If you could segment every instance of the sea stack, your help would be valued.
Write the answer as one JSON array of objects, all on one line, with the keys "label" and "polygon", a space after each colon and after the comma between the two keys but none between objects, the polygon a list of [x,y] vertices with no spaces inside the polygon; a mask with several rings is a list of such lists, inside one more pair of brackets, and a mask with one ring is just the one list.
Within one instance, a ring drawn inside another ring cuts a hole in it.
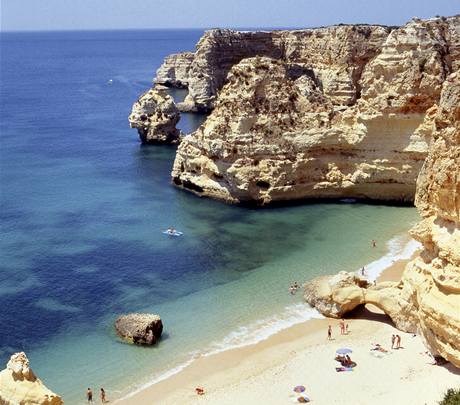
[{"label": "sea stack", "polygon": [[460,16],[422,20],[416,19],[399,28],[361,25],[345,25],[306,30],[265,32],[258,35],[225,30],[205,34],[199,43],[189,73],[189,102],[200,108],[214,109],[207,120],[196,132],[186,136],[178,149],[172,175],[174,184],[200,195],[231,203],[250,202],[262,205],[278,201],[319,198],[355,198],[405,202],[414,201],[416,180],[428,151],[429,133],[424,120],[430,108],[440,101],[441,87],[449,74],[458,70],[460,62]]},{"label": "sea stack", "polygon": [[172,98],[164,89],[156,88],[152,88],[141,96],[133,106],[132,111],[129,117],[130,126],[137,129],[142,143],[151,144],[166,144],[177,143],[181,132],[175,127],[180,118],[180,114]]},{"label": "sea stack", "polygon": [[305,283],[305,299],[326,315],[331,316],[341,316],[358,305],[369,303],[377,305],[393,319],[397,327],[405,331],[420,333],[433,354],[441,356],[460,368],[460,167],[460,74],[456,73],[449,76],[444,83],[439,104],[434,106],[427,112],[424,125],[431,138],[429,153],[417,182],[416,205],[423,220],[411,230],[412,236],[423,244],[423,249],[417,258],[408,264],[399,283],[388,282],[370,286],[352,281],[352,276],[340,278],[346,283],[337,282],[339,276],[327,276]]},{"label": "sea stack", "polygon": [[37,378],[29,366],[29,360],[24,352],[19,352],[12,355],[5,369],[0,372],[0,404],[5,405],[59,405],[63,404],[61,397],[54,393],[45,386],[40,379]]},{"label": "sea stack", "polygon": [[140,345],[155,345],[160,338],[163,330],[163,326],[160,315],[140,313],[133,313],[131,314],[123,315],[118,318],[115,323],[115,327],[117,334],[127,342]]}]

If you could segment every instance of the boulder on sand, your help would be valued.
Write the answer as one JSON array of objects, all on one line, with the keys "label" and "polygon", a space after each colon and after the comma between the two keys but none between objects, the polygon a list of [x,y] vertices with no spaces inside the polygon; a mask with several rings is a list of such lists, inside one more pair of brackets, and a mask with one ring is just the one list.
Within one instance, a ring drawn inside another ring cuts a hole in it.
[{"label": "boulder on sand", "polygon": [[131,314],[123,315],[118,318],[115,323],[115,328],[118,335],[122,338],[130,343],[142,345],[154,345],[161,337],[163,326],[161,319],[159,315],[143,313],[133,313]]}]

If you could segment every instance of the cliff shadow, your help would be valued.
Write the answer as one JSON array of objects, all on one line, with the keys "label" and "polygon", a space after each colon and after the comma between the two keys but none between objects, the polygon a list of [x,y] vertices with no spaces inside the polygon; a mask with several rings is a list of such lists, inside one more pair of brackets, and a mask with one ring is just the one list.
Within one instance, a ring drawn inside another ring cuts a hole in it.
[{"label": "cliff shadow", "polygon": [[346,314],[345,318],[356,319],[361,319],[373,321],[387,324],[391,326],[396,327],[390,317],[377,307],[371,304],[364,304],[360,305],[353,310]]},{"label": "cliff shadow", "polygon": [[452,363],[448,362],[448,363],[440,365],[437,367],[441,367],[447,370],[452,374],[460,376],[460,368],[458,368],[454,365]]}]

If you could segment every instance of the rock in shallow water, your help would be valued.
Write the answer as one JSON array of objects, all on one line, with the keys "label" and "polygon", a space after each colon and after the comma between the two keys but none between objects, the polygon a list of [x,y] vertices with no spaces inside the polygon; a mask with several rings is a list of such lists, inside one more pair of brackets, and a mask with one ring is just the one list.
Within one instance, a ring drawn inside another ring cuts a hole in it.
[{"label": "rock in shallow water", "polygon": [[30,368],[29,361],[25,353],[21,352],[12,355],[7,365],[6,369],[0,372],[0,404],[5,405],[14,405],[18,404],[25,405],[59,405],[63,404],[61,397],[54,393],[45,386],[40,379],[38,379]]},{"label": "rock in shallow water", "polygon": [[115,323],[115,328],[118,335],[130,343],[142,345],[155,345],[162,335],[163,325],[159,315],[151,314],[133,313],[131,314],[123,315],[118,318]]}]

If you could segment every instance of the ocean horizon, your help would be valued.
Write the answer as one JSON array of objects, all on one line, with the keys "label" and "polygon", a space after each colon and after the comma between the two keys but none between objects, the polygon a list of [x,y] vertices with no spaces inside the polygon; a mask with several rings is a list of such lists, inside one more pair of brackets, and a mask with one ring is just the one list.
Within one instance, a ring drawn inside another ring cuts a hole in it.
[{"label": "ocean horizon", "polygon": [[[176,147],[142,145],[127,119],[133,103],[150,85],[165,55],[193,49],[204,30],[198,29],[163,30],[63,31],[1,33],[2,68],[1,137],[1,219],[0,324],[0,362],[4,366],[13,352],[26,351],[35,373],[68,404],[84,403],[86,387],[105,387],[110,399],[122,397],[135,390],[171,375],[199,356],[257,342],[288,326],[320,316],[303,302],[301,294],[289,295],[288,285],[344,270],[353,271],[365,266],[374,278],[395,260],[410,257],[416,247],[406,233],[419,217],[414,207],[383,204],[365,204],[351,201],[313,202],[264,208],[233,206],[195,196],[173,187],[170,176]],[[118,340],[112,324],[121,313],[156,312],[163,318],[164,335],[156,347],[133,347]],[[179,126],[186,134],[196,129],[206,116],[182,112]],[[170,238],[161,232],[171,225],[185,234],[179,238]],[[184,91],[171,90],[177,101],[184,97]],[[377,248],[370,247],[371,239],[377,240]]]}]

